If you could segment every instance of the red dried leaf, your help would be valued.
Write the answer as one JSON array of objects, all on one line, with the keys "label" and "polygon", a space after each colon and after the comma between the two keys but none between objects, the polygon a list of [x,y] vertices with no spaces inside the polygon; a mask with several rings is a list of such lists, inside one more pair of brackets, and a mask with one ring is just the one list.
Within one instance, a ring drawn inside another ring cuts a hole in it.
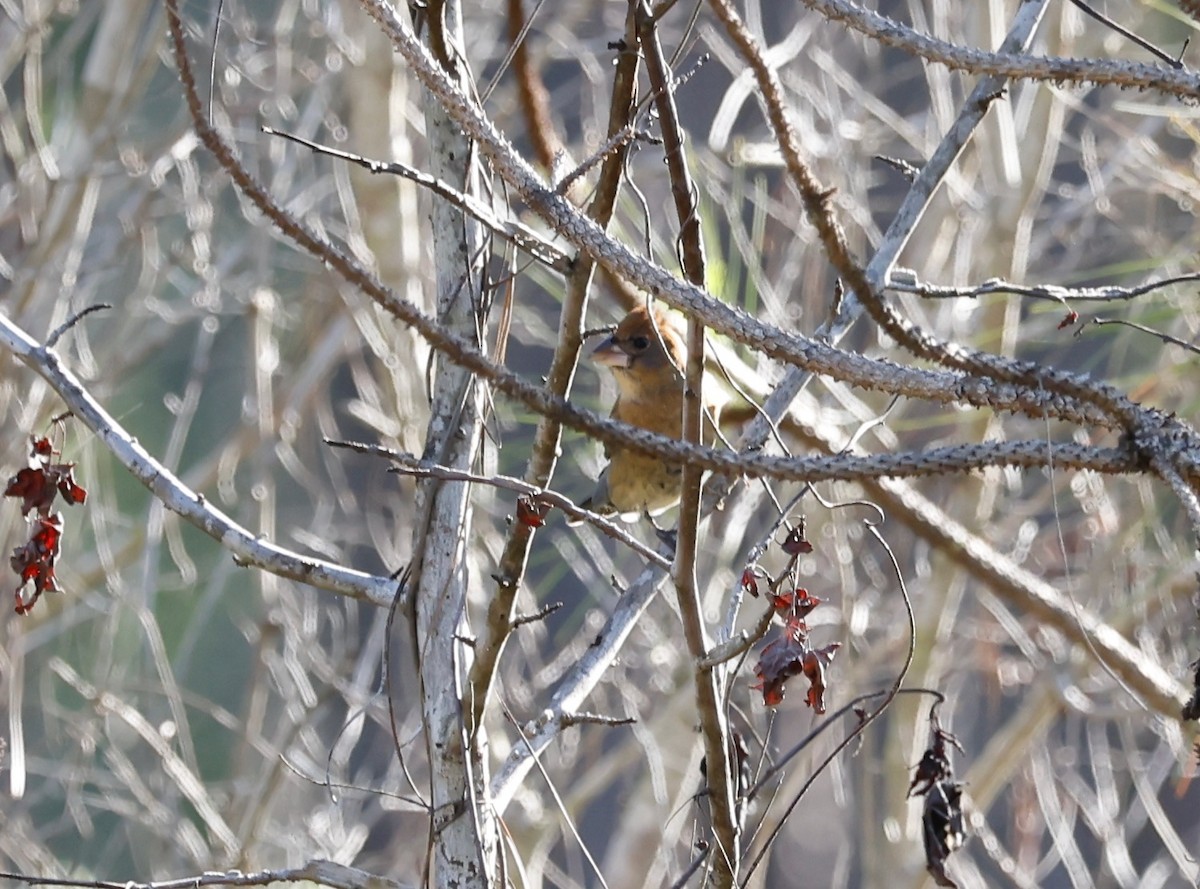
[{"label": "red dried leaf", "polygon": [[64,498],[72,505],[82,504],[86,501],[87,495],[87,491],[76,483],[73,478],[73,472],[69,471],[66,476],[58,481],[57,488]]},{"label": "red dried leaf", "polygon": [[47,483],[48,479],[44,470],[26,467],[11,478],[5,492],[5,496],[21,497],[23,501],[22,506],[22,514],[27,515],[34,509],[41,511],[49,508],[55,496],[54,486]]},{"label": "red dried leaf", "polygon": [[764,647],[754,671],[760,681],[753,687],[762,691],[767,706],[774,706],[782,702],[785,692],[785,684],[787,680],[803,671],[803,657],[808,650],[807,629],[801,621],[789,620],[783,632]]},{"label": "red dried leaf", "polygon": [[[60,550],[62,519],[61,515],[55,514],[38,520],[35,531],[28,542],[14,549],[9,563],[22,582],[15,591],[15,609],[18,614],[27,614],[45,591],[59,592],[55,576],[55,562]],[[27,600],[22,597],[22,589],[30,582],[33,586],[33,596]]]},{"label": "red dried leaf", "polygon": [[744,569],[741,581],[741,585],[744,591],[756,598],[759,596],[759,592],[756,573],[754,567],[748,567]]},{"label": "red dried leaf", "polygon": [[806,703],[813,708],[817,714],[823,714],[827,711],[824,697],[826,689],[826,667],[831,663],[836,652],[841,647],[840,643],[832,643],[820,649],[808,650],[803,659],[803,670],[810,683],[810,687],[806,696]]},{"label": "red dried leaf", "polygon": [[1070,309],[1057,326],[1057,329],[1061,330],[1073,325],[1078,321],[1079,317],[1078,312]]},{"label": "red dried leaf", "polygon": [[56,513],[38,521],[38,528],[31,539],[31,543],[37,544],[40,552],[52,558],[58,555],[61,536],[62,522],[62,516]]},{"label": "red dried leaf", "polygon": [[775,610],[787,614],[789,619],[806,617],[810,612],[823,602],[820,598],[810,595],[805,588],[798,588],[788,592],[774,593],[769,597]]},{"label": "red dried leaf", "polygon": [[54,569],[52,565],[44,567],[43,571],[34,578],[34,591],[32,596],[28,599],[23,598],[22,593],[23,586],[15,590],[15,605],[14,609],[17,614],[24,615],[29,613],[45,591],[56,592],[60,591],[55,581]]},{"label": "red dried leaf", "polygon": [[810,595],[806,589],[798,588],[795,592],[795,596],[793,602],[794,616],[798,618],[804,618],[813,610],[822,603],[822,599]]},{"label": "red dried leaf", "polygon": [[520,495],[517,500],[517,519],[523,525],[533,528],[542,527],[552,507],[550,503],[528,495]]},{"label": "red dried leaf", "polygon": [[792,609],[794,595],[791,591],[781,593],[772,593],[770,599],[772,606],[776,611],[787,612]]},{"label": "red dried leaf", "polygon": [[804,674],[811,684],[805,700],[819,714],[825,713],[826,669],[841,643],[833,643],[820,649],[809,648],[807,628],[802,619],[792,616],[781,635],[764,647],[754,670],[759,680],[753,687],[762,691],[765,705],[775,706],[782,702],[785,692],[785,683],[793,676]]},{"label": "red dried leaf", "polygon": [[[87,491],[75,481],[73,473],[75,464],[50,462],[58,453],[48,437],[30,437],[30,466],[22,469],[10,479],[4,495],[22,498],[22,515],[35,514],[32,535],[26,543],[13,549],[9,564],[21,582],[15,591],[15,611],[27,615],[44,592],[59,590],[55,574],[55,563],[60,551],[63,522],[61,514],[49,512],[58,493],[70,505],[83,504],[87,498]],[[31,584],[34,592],[27,600],[22,591]]]},{"label": "red dried leaf", "polygon": [[764,702],[767,706],[776,706],[784,700],[786,680],[800,672],[804,645],[797,640],[790,638],[786,633],[764,646],[754,670],[759,681],[752,687],[762,691]]}]

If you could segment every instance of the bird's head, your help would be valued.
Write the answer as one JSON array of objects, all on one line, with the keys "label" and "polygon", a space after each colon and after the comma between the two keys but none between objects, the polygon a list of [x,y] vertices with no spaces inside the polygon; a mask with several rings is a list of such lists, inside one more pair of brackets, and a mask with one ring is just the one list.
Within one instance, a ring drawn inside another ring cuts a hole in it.
[{"label": "bird's head", "polygon": [[610,337],[600,344],[592,354],[593,360],[612,369],[620,383],[623,378],[666,373],[673,375],[682,370],[686,361],[686,345],[681,332],[675,321],[665,312],[659,309],[649,310],[644,306],[639,306],[627,314]]}]

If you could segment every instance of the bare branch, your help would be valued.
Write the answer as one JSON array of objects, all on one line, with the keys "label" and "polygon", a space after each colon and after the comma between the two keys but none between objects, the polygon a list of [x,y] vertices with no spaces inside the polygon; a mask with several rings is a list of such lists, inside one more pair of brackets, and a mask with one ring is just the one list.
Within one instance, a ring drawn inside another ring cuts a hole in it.
[{"label": "bare branch", "polygon": [[112,305],[105,303],[100,303],[89,306],[74,314],[48,335],[44,344],[46,349],[53,349],[61,337],[88,315],[98,311],[111,309]]},{"label": "bare branch", "polygon": [[64,366],[52,349],[39,345],[5,315],[0,314],[0,343],[50,384],[78,419],[90,429],[121,464],[168,508],[214,539],[232,554],[237,565],[261,568],[269,573],[379,605],[387,605],[397,592],[396,582],[391,579],[352,570],[319,558],[306,556],[270,543],[239,525],[200,494],[193,491],[145,450],[90,394],[80,381]]},{"label": "bare branch", "polygon": [[1059,285],[1021,285],[998,278],[991,278],[978,285],[969,287],[954,287],[924,282],[911,269],[893,269],[886,284],[887,289],[902,292],[913,293],[926,298],[937,299],[975,298],[993,294],[1009,294],[1064,304],[1074,301],[1085,302],[1124,302],[1176,284],[1200,281],[1200,272],[1184,274],[1157,279],[1132,287],[1107,286],[1091,287],[1067,287]]},{"label": "bare branch", "polygon": [[313,883],[333,889],[405,889],[405,885],[389,878],[326,860],[314,859],[301,867],[284,869],[243,872],[238,870],[220,871],[209,871],[193,876],[148,882],[92,880],[40,877],[0,871],[0,878],[30,886],[67,887],[74,889],[199,889],[203,887],[242,887],[267,886],[276,883]]},{"label": "bare branch", "polygon": [[[1163,50],[1124,27],[1120,23],[1105,15],[1097,9],[1093,5],[1082,0],[1070,0],[1070,2],[1084,13],[1157,57],[1170,67],[1177,70],[1184,69],[1180,60],[1182,53],[1177,57],[1172,57]],[[1185,40],[1184,47],[1188,44]]]},{"label": "bare branch", "polygon": [[1200,354],[1200,348],[1187,341],[1138,323],[1122,319],[1112,319],[1092,318],[1088,324],[1098,327],[1112,325],[1127,327],[1154,337],[1166,344],[1180,347],[1194,354]]}]

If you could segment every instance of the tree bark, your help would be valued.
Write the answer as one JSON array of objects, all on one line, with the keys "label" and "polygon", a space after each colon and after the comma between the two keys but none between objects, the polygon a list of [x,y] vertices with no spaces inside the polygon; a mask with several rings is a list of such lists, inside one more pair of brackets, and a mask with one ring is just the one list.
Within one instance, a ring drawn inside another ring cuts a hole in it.
[{"label": "tree bark", "polygon": [[[418,658],[433,807],[429,885],[440,887],[485,886],[494,882],[497,843],[495,825],[486,802],[486,737],[481,729],[467,736],[462,690],[471,657],[465,617],[470,579],[466,558],[472,518],[468,483],[429,479],[418,487],[417,508],[421,520],[415,539],[415,650]],[[484,320],[483,242],[478,228],[457,208],[436,196],[432,201],[431,225],[439,321],[450,330],[479,343]],[[477,454],[482,423],[482,389],[471,373],[438,355],[434,365],[432,410],[423,456],[445,466],[468,470]],[[425,111],[432,175],[467,194],[480,193],[471,142],[427,93]],[[465,87],[469,78],[461,48],[461,11],[456,0],[429,4],[423,32],[429,46],[448,71]]]}]

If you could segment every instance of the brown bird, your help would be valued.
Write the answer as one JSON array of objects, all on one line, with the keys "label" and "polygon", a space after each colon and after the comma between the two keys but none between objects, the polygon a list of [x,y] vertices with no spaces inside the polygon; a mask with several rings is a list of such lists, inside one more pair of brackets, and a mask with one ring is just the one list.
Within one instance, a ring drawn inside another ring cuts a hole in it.
[{"label": "brown bird", "polygon": [[[648,310],[643,305],[628,313],[611,336],[597,347],[592,355],[593,360],[612,369],[618,388],[618,397],[611,414],[614,419],[675,439],[682,438],[682,410],[687,349],[683,334],[671,317],[660,309]],[[605,447],[610,462],[598,479],[596,491],[581,506],[603,515],[617,515],[624,521],[633,521],[645,514],[654,516],[676,505],[680,501],[682,466],[659,458],[616,446]]]}]

